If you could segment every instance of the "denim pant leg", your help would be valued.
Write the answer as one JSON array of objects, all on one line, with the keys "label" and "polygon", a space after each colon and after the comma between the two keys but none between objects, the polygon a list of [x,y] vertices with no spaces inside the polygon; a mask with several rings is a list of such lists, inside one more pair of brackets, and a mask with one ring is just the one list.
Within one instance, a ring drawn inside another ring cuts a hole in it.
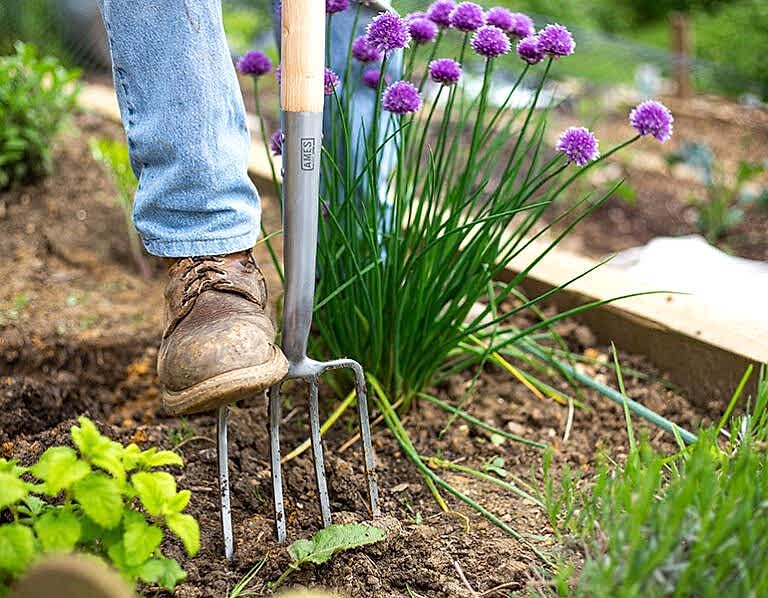
[{"label": "denim pant leg", "polygon": [[261,212],[258,196],[246,172],[250,139],[246,126],[244,105],[223,29],[220,0],[156,0],[149,2],[130,0],[99,0],[110,43],[116,88],[133,167],[139,182],[134,204],[134,221],[148,251],[156,255],[170,257],[225,254],[253,247],[259,233]]},{"label": "denim pant leg", "polygon": [[[376,92],[360,83],[363,71],[369,68],[379,68],[375,65],[364,65],[352,59],[348,89],[341,87],[336,90],[343,103],[345,94],[350,93],[348,121],[352,124],[350,133],[356,175],[361,172],[366,162],[364,132],[371,133],[375,106]],[[353,2],[349,9],[335,14],[330,18],[330,36],[327,42],[330,47],[330,66],[342,79],[346,69],[348,52],[351,41],[356,37],[365,33],[366,26],[376,14],[388,7],[384,4],[374,5]],[[380,155],[380,178],[375,195],[364,191],[364,195],[374,196],[386,206],[383,215],[383,220],[380,224],[380,232],[388,232],[391,228],[391,207],[387,198],[386,189],[387,180],[394,167],[396,159],[396,146],[390,141],[383,149]],[[402,52],[398,51],[391,56],[387,64],[387,75],[393,82],[401,77]],[[392,134],[394,125],[387,113],[382,113],[379,126],[379,143]],[[325,134],[329,136],[331,128],[332,108],[336,108],[334,99],[330,96],[326,101],[324,124]],[[273,4],[275,31],[278,47],[280,43],[280,0],[272,0]],[[341,165],[344,161],[344,155],[338,155],[335,160]],[[341,202],[346,198],[332,198]]]}]

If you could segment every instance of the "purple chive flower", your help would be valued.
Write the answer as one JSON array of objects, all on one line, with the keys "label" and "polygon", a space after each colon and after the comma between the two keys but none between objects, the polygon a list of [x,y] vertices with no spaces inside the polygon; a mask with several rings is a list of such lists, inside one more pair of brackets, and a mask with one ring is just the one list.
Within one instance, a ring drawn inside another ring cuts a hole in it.
[{"label": "purple chive flower", "polygon": [[388,54],[394,50],[407,47],[410,41],[410,35],[406,23],[398,16],[392,12],[384,12],[376,16],[367,27],[366,34],[367,40],[370,46],[382,53]]},{"label": "purple chive flower", "polygon": [[333,95],[340,82],[339,76],[335,72],[329,68],[325,68],[324,79],[324,91],[325,95]]},{"label": "purple chive flower", "polygon": [[282,130],[277,130],[271,135],[269,143],[270,149],[275,156],[281,156],[283,149],[283,134]]},{"label": "purple chive flower", "polygon": [[543,53],[552,57],[557,58],[573,54],[575,47],[575,43],[573,37],[566,27],[558,24],[550,24],[538,33],[539,45]]},{"label": "purple chive flower", "polygon": [[387,88],[384,93],[382,99],[382,105],[384,109],[390,112],[401,115],[415,112],[420,108],[422,100],[418,90],[414,85],[407,81],[402,80],[394,83]]},{"label": "purple chive flower", "polygon": [[541,48],[540,45],[538,36],[531,35],[522,39],[517,45],[517,52],[520,58],[526,62],[532,65],[539,63],[544,58],[545,54]]},{"label": "purple chive flower", "polygon": [[[378,89],[380,78],[381,73],[381,69],[377,68],[372,68],[363,72],[362,77],[362,81],[364,85],[373,89]],[[390,80],[389,76],[385,73],[384,80],[385,85],[389,84]]]},{"label": "purple chive flower", "polygon": [[500,28],[490,25],[484,25],[477,30],[473,35],[471,41],[471,45],[474,51],[482,56],[490,59],[508,53],[510,49],[510,42],[508,36]]},{"label": "purple chive flower", "polygon": [[435,38],[437,34],[437,25],[432,21],[426,18],[418,18],[408,21],[408,27],[411,37],[416,44],[424,44],[431,43]]},{"label": "purple chive flower", "polygon": [[486,14],[486,24],[495,26],[505,31],[509,31],[513,24],[513,19],[511,11],[503,7],[491,7]]},{"label": "purple chive flower", "polygon": [[522,13],[512,13],[512,25],[507,32],[520,38],[524,38],[535,33],[533,20],[528,16]]},{"label": "purple chive flower", "polygon": [[507,9],[502,7],[493,7],[486,13],[486,21],[488,25],[493,25],[501,29],[510,35],[520,38],[526,37],[534,33],[534,27],[533,22],[530,17],[522,13],[513,13]]},{"label": "purple chive flower", "polygon": [[331,15],[348,9],[350,5],[349,0],[326,0],[326,14]]},{"label": "purple chive flower", "polygon": [[471,2],[460,2],[450,14],[450,26],[461,31],[470,32],[474,31],[485,24],[485,14],[482,8],[478,4]]},{"label": "purple chive flower", "polygon": [[462,72],[461,65],[455,60],[447,58],[442,58],[431,61],[429,65],[429,73],[432,81],[445,85],[451,85],[457,83],[461,76]]},{"label": "purple chive flower", "polygon": [[257,51],[249,51],[240,58],[237,62],[237,68],[241,73],[258,77],[268,73],[272,70],[272,63],[268,56],[261,52]]},{"label": "purple chive flower", "polygon": [[457,4],[453,0],[437,0],[427,9],[427,15],[439,28],[448,28],[450,25],[450,16]]},{"label": "purple chive flower", "polygon": [[361,62],[366,63],[379,61],[382,57],[382,53],[368,43],[366,36],[359,36],[353,41],[352,48],[352,56]]},{"label": "purple chive flower", "polygon": [[592,133],[587,129],[583,127],[568,127],[561,135],[557,143],[556,150],[564,153],[570,163],[574,163],[579,166],[584,166],[599,157],[598,141]]},{"label": "purple chive flower", "polygon": [[632,110],[629,117],[631,125],[637,130],[640,135],[652,135],[662,143],[666,142],[672,135],[674,118],[668,108],[658,101],[649,100],[641,103]]}]

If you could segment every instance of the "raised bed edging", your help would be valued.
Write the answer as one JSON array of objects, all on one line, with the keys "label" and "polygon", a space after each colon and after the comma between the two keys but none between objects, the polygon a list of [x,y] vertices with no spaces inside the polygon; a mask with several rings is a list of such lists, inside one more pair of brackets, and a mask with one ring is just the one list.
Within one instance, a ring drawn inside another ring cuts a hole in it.
[{"label": "raised bed edging", "polygon": [[[620,349],[645,355],[697,405],[707,406],[714,401],[727,403],[748,365],[768,363],[768,321],[741,320],[737,314],[714,312],[712,306],[696,296],[670,293],[658,293],[622,299],[579,314],[578,319],[588,325],[602,343],[614,342]],[[633,278],[623,271],[605,264],[576,281],[553,297],[552,302],[564,311],[589,302],[607,300],[632,293],[664,290]],[[598,262],[556,247],[526,277],[523,286],[528,296],[540,295],[593,268]],[[544,245],[535,242],[529,249],[510,263],[503,274],[502,279],[510,280],[530,263],[531,257],[544,250]],[[758,376],[754,375],[746,392],[754,392]]]},{"label": "raised bed edging", "polygon": [[[602,342],[615,342],[620,349],[645,355],[697,404],[705,406],[713,401],[724,402],[728,400],[749,364],[768,363],[768,322],[743,322],[729,314],[718,313],[715,320],[707,305],[692,296],[662,294],[623,299],[582,313],[576,318],[588,325]],[[557,294],[552,301],[561,309],[568,309],[592,301],[606,300],[633,292],[663,290],[640,285],[621,270],[604,265]],[[522,286],[529,296],[536,296],[558,286],[595,266],[596,261],[556,247],[527,276]],[[113,88],[104,85],[86,84],[79,99],[82,109],[114,121],[121,119]],[[272,188],[272,178],[265,147],[254,137],[249,158],[249,173],[260,188]],[[508,281],[528,265],[532,254],[527,251],[507,266],[501,278]],[[251,132],[258,131],[258,122],[250,114],[248,119]],[[755,392],[757,376],[754,376],[746,392]],[[543,246],[534,243],[529,250],[541,252]]]}]

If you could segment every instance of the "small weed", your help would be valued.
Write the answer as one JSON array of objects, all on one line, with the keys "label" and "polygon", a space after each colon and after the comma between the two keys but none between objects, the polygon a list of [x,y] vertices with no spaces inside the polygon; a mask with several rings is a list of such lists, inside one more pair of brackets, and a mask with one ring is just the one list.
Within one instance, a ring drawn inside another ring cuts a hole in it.
[{"label": "small weed", "polygon": [[375,543],[382,540],[387,536],[385,531],[367,524],[335,524],[319,531],[310,539],[301,539],[288,546],[288,553],[292,559],[287,568],[269,588],[274,589],[280,586],[290,574],[298,570],[303,564],[321,564],[326,562],[337,553]]},{"label": "small weed", "polygon": [[187,440],[195,436],[195,432],[188,420],[186,418],[182,417],[179,422],[178,427],[175,427],[168,430],[168,439],[171,446],[175,447],[181,444]]},{"label": "small weed", "polygon": [[260,595],[260,593],[252,589],[248,589],[248,587],[265,564],[267,559],[265,557],[250,569],[238,582],[229,593],[228,598],[237,598]]}]

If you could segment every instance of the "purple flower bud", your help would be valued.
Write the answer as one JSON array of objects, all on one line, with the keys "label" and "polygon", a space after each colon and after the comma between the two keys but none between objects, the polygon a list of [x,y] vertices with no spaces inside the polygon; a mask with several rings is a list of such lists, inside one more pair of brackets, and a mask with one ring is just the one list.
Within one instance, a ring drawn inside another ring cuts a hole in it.
[{"label": "purple flower bud", "polygon": [[377,15],[367,27],[366,34],[369,45],[382,53],[387,54],[394,50],[407,47],[410,41],[410,34],[404,21],[394,13],[390,12],[385,12]]},{"label": "purple flower bud", "polygon": [[237,62],[237,68],[241,73],[258,77],[268,73],[272,70],[272,63],[268,56],[261,52],[257,51],[249,51],[240,58]]},{"label": "purple flower bud", "polygon": [[282,73],[282,69],[281,65],[278,65],[275,70],[275,77],[278,84],[279,86],[281,83]]},{"label": "purple flower bud", "polygon": [[522,39],[517,45],[517,53],[521,59],[532,65],[539,63],[543,59],[545,55],[540,46],[538,36],[531,35]]},{"label": "purple flower bud", "polygon": [[384,93],[382,99],[382,105],[384,109],[390,112],[401,115],[415,112],[420,108],[422,100],[418,90],[414,85],[407,81],[402,80],[394,83],[387,88]]},{"label": "purple flower bud", "polygon": [[672,135],[674,118],[668,108],[658,101],[649,100],[641,103],[632,110],[629,117],[631,125],[637,130],[640,135],[651,135],[664,144]]},{"label": "purple flower bud", "polygon": [[485,24],[485,15],[483,10],[478,4],[471,2],[460,2],[450,14],[450,23],[452,27],[458,30],[468,32],[474,31]]},{"label": "purple flower bud", "polygon": [[441,28],[448,28],[450,25],[450,15],[456,6],[455,0],[437,0],[427,9],[427,16]]},{"label": "purple flower bud", "polygon": [[471,46],[476,53],[489,59],[508,53],[510,49],[510,42],[508,37],[500,28],[490,25],[486,25],[479,28],[473,35],[471,41]]},{"label": "purple flower bud", "polygon": [[349,0],[326,0],[326,14],[331,15],[348,9],[350,5]]},{"label": "purple flower bud", "polygon": [[324,79],[324,91],[325,95],[333,95],[340,82],[339,76],[335,72],[329,68],[325,68]]},{"label": "purple flower bud", "polygon": [[550,24],[538,33],[539,45],[543,53],[552,57],[557,58],[573,54],[575,47],[575,43],[571,34],[564,26],[557,24]]},{"label": "purple flower bud", "polygon": [[442,58],[431,61],[429,65],[429,73],[432,80],[437,83],[445,85],[451,85],[458,82],[462,73],[461,65],[455,60],[447,58]]},{"label": "purple flower bud", "polygon": [[366,63],[379,61],[382,57],[382,53],[368,43],[366,36],[359,36],[353,41],[352,48],[352,56],[361,62]]},{"label": "purple flower bud", "polygon": [[270,143],[270,149],[275,156],[281,156],[283,149],[283,134],[282,130],[277,130],[271,135],[269,145]]},{"label": "purple flower bud", "polygon": [[583,127],[570,127],[561,134],[556,146],[556,150],[564,153],[570,163],[574,163],[579,166],[584,166],[599,157],[598,141],[592,133],[587,129]]},{"label": "purple flower bud", "polygon": [[[373,89],[378,89],[380,78],[381,73],[381,69],[377,68],[371,68],[363,72],[362,77],[362,81],[364,85]],[[390,77],[385,73],[384,80],[385,85],[388,85],[390,82]]]},{"label": "purple flower bud", "polygon": [[437,34],[437,25],[432,21],[426,18],[416,18],[408,22],[408,26],[411,37],[416,44],[424,44],[431,43],[435,38]]}]

